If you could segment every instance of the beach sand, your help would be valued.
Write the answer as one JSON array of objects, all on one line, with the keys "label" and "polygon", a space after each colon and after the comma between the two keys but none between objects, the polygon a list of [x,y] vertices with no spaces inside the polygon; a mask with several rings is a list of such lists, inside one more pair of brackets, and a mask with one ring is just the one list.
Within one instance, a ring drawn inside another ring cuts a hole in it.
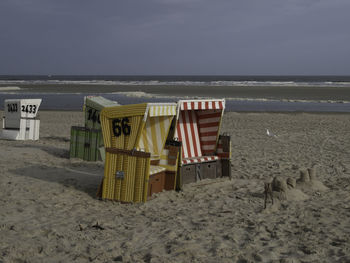
[{"label": "beach sand", "polygon": [[[222,131],[230,134],[232,142],[232,181],[227,178],[208,180],[186,186],[183,192],[172,191],[161,193],[145,204],[124,204],[96,200],[95,194],[103,174],[103,164],[69,159],[70,126],[83,124],[83,112],[64,112],[42,111],[40,115],[41,121],[40,140],[35,142],[25,141],[0,141],[0,262],[213,262],[350,262],[350,123],[348,114],[225,113]],[[300,170],[317,166],[317,179],[328,188],[312,187],[302,187],[289,196],[287,200],[278,201],[264,209],[264,181],[271,181],[274,176],[298,178]],[[267,136],[266,129],[278,136]]]}]

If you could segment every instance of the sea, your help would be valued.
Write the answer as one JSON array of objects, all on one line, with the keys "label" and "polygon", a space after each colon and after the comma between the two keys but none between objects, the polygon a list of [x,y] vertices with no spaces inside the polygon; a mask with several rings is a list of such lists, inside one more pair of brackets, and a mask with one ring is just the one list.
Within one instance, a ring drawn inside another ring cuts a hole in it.
[{"label": "sea", "polygon": [[8,99],[43,98],[41,110],[82,110],[84,96],[102,96],[118,102],[123,105],[147,102],[175,102],[181,99],[226,98],[226,111],[249,112],[350,112],[350,76],[208,76],[180,76],[176,75],[166,76],[137,76],[133,75],[119,76],[85,75],[81,76],[45,75],[1,75],[0,80],[0,109],[3,109],[4,100]]}]

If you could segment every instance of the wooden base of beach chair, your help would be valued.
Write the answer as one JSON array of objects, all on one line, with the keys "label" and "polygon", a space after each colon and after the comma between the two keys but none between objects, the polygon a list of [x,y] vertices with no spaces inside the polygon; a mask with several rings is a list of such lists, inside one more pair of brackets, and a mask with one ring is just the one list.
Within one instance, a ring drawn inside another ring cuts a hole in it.
[{"label": "wooden base of beach chair", "polygon": [[19,123],[20,128],[11,128],[13,127],[8,128],[7,124],[7,120],[3,117],[3,128],[2,132],[0,136],[2,139],[13,140],[39,140],[40,119],[30,119],[22,118],[16,121]]},{"label": "wooden base of beach chair", "polygon": [[189,165],[185,165],[180,168],[180,177],[179,184],[180,182],[180,187],[181,189],[183,185],[186,184],[192,183],[197,181],[197,172],[196,174],[197,169],[196,168],[197,164],[191,164]]},{"label": "wooden base of beach chair", "polygon": [[213,162],[209,162],[201,163],[200,166],[200,175],[201,179],[214,179],[221,176],[221,171],[220,173],[221,168],[221,164],[220,161],[215,161]]},{"label": "wooden base of beach chair", "polygon": [[165,180],[164,189],[168,191],[173,190],[175,190],[175,186],[176,180],[175,182],[176,176],[176,172],[174,171],[166,171],[165,174]]},{"label": "wooden base of beach chair", "polygon": [[149,176],[148,191],[148,197],[152,197],[153,194],[161,192],[164,190],[165,180],[165,171],[158,173]]},{"label": "wooden base of beach chair", "polygon": [[225,176],[231,177],[231,165],[230,160],[223,159],[221,160],[192,164],[187,164],[180,167],[180,171],[176,180],[176,189],[181,190],[184,184],[193,183],[203,179],[212,179],[219,178]]},{"label": "wooden base of beach chair", "polygon": [[216,163],[216,178],[221,178],[222,176],[222,170],[223,172],[222,167],[222,162],[221,160],[217,160]]}]

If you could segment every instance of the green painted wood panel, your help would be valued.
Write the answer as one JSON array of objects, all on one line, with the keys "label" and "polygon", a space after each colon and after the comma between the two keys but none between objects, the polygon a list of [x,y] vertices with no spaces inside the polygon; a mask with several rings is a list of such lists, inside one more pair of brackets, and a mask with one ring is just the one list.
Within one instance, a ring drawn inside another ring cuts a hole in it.
[{"label": "green painted wood panel", "polygon": [[71,129],[70,155],[70,158],[77,158],[82,159],[88,161],[97,161],[101,160],[100,151],[99,153],[99,148],[103,146],[102,132],[99,130],[82,127],[73,126]]}]

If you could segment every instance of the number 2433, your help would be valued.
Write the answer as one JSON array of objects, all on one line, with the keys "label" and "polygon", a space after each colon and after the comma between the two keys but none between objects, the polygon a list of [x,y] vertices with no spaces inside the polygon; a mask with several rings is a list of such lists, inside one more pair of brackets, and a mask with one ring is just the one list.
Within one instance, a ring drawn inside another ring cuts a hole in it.
[{"label": "number 2433", "polygon": [[112,122],[112,127],[114,136],[119,137],[122,133],[125,135],[130,135],[131,131],[131,127],[129,124],[129,120],[126,116],[125,118],[119,119],[113,119]]}]

